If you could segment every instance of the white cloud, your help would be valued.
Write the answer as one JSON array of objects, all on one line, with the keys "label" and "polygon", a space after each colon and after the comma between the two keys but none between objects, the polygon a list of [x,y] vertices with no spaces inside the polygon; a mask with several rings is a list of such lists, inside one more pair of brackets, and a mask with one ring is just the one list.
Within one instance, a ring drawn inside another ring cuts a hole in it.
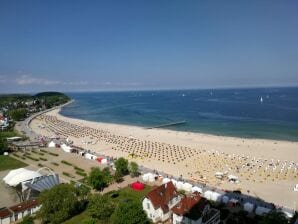
[{"label": "white cloud", "polygon": [[37,78],[30,75],[21,75],[21,76],[16,78],[15,81],[17,85],[22,85],[20,86],[28,85],[32,85],[36,84],[41,85],[53,85],[60,84],[60,81],[52,80],[41,78]]}]

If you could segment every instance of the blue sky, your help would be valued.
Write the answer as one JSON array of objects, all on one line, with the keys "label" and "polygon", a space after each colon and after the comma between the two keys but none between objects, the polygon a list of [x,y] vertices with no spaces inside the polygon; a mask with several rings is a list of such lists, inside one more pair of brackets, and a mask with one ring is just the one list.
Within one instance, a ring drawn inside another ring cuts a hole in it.
[{"label": "blue sky", "polygon": [[262,86],[298,86],[298,1],[240,1],[210,1],[152,0],[118,1],[38,0],[34,1],[0,0],[0,92],[30,92],[48,90],[72,91],[121,90],[132,89],[199,88]]}]

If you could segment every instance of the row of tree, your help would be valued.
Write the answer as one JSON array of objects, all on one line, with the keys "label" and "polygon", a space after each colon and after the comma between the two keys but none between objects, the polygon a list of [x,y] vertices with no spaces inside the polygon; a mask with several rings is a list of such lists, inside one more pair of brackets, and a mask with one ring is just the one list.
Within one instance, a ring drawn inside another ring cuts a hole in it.
[{"label": "row of tree", "polygon": [[134,162],[130,162],[122,157],[115,161],[115,165],[116,171],[113,176],[108,168],[105,168],[101,170],[100,168],[93,168],[90,173],[88,177],[88,183],[96,190],[101,191],[111,183],[114,181],[119,182],[123,181],[123,176],[130,174],[133,178],[139,174],[138,171],[138,164]]}]

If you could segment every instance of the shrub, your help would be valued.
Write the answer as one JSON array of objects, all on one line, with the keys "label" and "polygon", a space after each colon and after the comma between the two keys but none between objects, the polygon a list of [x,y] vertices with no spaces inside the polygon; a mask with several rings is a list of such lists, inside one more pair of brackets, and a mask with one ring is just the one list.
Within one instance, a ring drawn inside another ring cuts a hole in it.
[{"label": "shrub", "polygon": [[69,166],[72,166],[72,164],[64,160],[63,160],[60,162]]}]

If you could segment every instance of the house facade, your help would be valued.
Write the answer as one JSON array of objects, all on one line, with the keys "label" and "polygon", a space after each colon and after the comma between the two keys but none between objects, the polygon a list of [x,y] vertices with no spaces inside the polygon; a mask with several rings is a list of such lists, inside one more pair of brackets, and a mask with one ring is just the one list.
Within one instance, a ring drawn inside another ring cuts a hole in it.
[{"label": "house facade", "polygon": [[27,215],[31,215],[37,212],[40,208],[40,206],[37,200],[35,199],[30,200],[16,205],[8,208],[4,208],[0,209],[0,224],[8,224],[13,223],[23,218]]},{"label": "house facade", "polygon": [[165,221],[170,218],[171,218],[172,213],[171,208],[175,206],[180,200],[180,197],[173,183],[169,182],[157,187],[147,194],[142,203],[143,209],[146,213],[149,219],[150,219],[154,222],[161,222]]},{"label": "house facade", "polygon": [[199,195],[198,193],[194,193],[193,195],[182,198],[179,203],[178,203],[173,207],[172,208],[173,215],[172,220],[173,224],[219,224],[220,222],[220,213],[218,210],[211,208],[207,200]]}]

